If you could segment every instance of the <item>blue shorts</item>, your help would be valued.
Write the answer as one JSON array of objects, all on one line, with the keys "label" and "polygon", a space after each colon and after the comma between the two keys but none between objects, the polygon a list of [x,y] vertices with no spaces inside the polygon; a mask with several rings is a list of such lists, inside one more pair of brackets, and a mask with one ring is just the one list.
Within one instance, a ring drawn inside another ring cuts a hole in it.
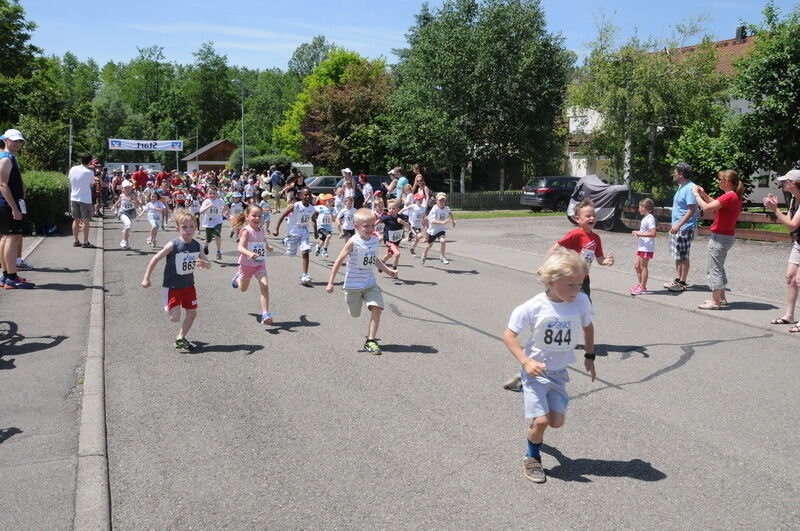
[{"label": "blue shorts", "polygon": [[569,397],[566,390],[566,382],[570,380],[566,368],[556,371],[547,371],[537,377],[531,377],[523,370],[521,375],[523,387],[523,395],[525,407],[525,419],[531,419],[547,415],[550,410],[565,415],[569,401]]}]

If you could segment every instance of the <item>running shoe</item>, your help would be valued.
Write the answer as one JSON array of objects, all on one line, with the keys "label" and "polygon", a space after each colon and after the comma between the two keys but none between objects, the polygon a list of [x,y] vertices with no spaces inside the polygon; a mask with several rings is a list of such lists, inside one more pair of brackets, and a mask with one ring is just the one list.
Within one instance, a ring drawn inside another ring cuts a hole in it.
[{"label": "running shoe", "polygon": [[450,263],[449,260],[443,257],[439,259],[440,260],[442,264],[447,265]]},{"label": "running shoe", "polygon": [[664,286],[670,291],[673,292],[682,292],[687,290],[686,284],[676,280]]},{"label": "running shoe", "polygon": [[312,283],[312,278],[308,275],[302,275],[300,280],[300,284],[306,286],[310,286]]},{"label": "running shoe", "polygon": [[18,264],[17,265],[17,270],[20,271],[29,271],[33,270],[33,266],[30,265],[23,260]]},{"label": "running shoe", "polygon": [[542,483],[546,482],[546,477],[545,472],[541,463],[541,460],[533,457],[525,457],[523,460],[523,471],[526,478],[535,483]]},{"label": "running shoe", "polygon": [[261,319],[261,324],[268,325],[274,324],[273,323],[273,316],[271,312],[266,312],[262,314]]},{"label": "running shoe", "polygon": [[382,353],[381,349],[379,345],[376,340],[372,339],[367,339],[364,345],[364,349],[369,353],[375,355],[381,355]]},{"label": "running shoe", "polygon": [[217,251],[216,254],[216,258],[217,260],[221,260],[222,258],[222,253],[219,251]]},{"label": "running shoe", "polygon": [[425,265],[426,259],[427,258],[423,255],[421,258],[421,265]]},{"label": "running shoe", "polygon": [[185,338],[176,338],[174,345],[175,348],[181,351],[186,352],[192,351],[196,347]]},{"label": "running shoe", "polygon": [[241,276],[240,272],[237,272],[232,279],[231,284],[231,286],[235,289],[239,289],[239,285],[238,281],[240,276]]},{"label": "running shoe", "polygon": [[503,388],[506,390],[517,392],[522,392],[522,384],[520,376],[516,376],[504,383]]},{"label": "running shoe", "polygon": [[327,248],[324,248],[323,250],[322,248],[321,255],[324,257],[328,257],[329,255]]},{"label": "running shoe", "polygon": [[6,277],[3,282],[3,287],[6,289],[33,289],[35,286],[35,284],[27,282],[20,278],[15,279],[11,279]]},{"label": "running shoe", "polygon": [[152,240],[152,238],[148,237],[146,241],[147,244],[152,246],[153,245]]},{"label": "running shoe", "polygon": [[414,256],[416,255],[415,250],[414,248],[410,248],[409,250],[410,254]]},{"label": "running shoe", "polygon": [[320,247],[319,245],[315,245],[315,256],[319,256],[320,254]]},{"label": "running shoe", "polygon": [[631,295],[641,295],[646,294],[648,293],[646,289],[639,285],[632,287],[630,291]]},{"label": "running shoe", "polygon": [[204,245],[203,250],[204,254],[207,255],[209,254],[209,250],[208,245]]}]

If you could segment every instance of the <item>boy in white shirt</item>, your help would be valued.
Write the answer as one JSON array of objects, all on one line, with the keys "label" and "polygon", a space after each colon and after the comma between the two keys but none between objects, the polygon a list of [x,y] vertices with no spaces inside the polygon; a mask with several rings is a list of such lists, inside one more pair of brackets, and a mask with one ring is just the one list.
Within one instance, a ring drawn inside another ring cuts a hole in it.
[{"label": "boy in white shirt", "polygon": [[427,225],[427,218],[425,215],[426,208],[423,204],[425,197],[423,193],[418,193],[413,196],[414,201],[402,209],[399,213],[405,213],[411,226],[409,237],[413,242],[409,250],[411,255],[415,256],[415,249],[425,233],[425,229]]},{"label": "boy in white shirt", "polygon": [[353,197],[346,197],[344,200],[344,207],[337,213],[336,222],[341,238],[351,238],[355,233],[354,220],[354,216],[356,212],[355,208],[353,208],[354,201]]},{"label": "boy in white shirt", "polygon": [[208,254],[208,248],[209,242],[213,240],[216,245],[216,259],[220,260],[222,256],[221,251],[221,231],[224,218],[228,216],[228,209],[223,200],[217,196],[217,188],[211,187],[207,189],[207,196],[201,206],[199,213],[202,219],[202,226],[205,230],[205,237],[204,254]]},{"label": "boy in white shirt", "polygon": [[[504,343],[522,366],[521,375],[525,409],[525,418],[531,420],[527,432],[527,452],[523,460],[523,470],[526,478],[536,483],[544,483],[546,478],[541,459],[540,449],[547,427],[558,428],[563,426],[569,398],[566,388],[568,379],[567,366],[576,361],[574,350],[582,332],[585,355],[584,366],[594,382],[596,375],[594,361],[594,330],[592,322],[593,310],[588,296],[581,292],[582,282],[588,272],[587,262],[574,251],[559,247],[548,256],[538,272],[540,281],[546,285],[546,290],[513,310],[503,337]],[[518,335],[527,328],[532,334],[523,349],[518,340]]]},{"label": "boy in white shirt", "polygon": [[377,342],[376,337],[384,304],[381,291],[377,284],[375,269],[376,265],[381,271],[397,279],[397,270],[390,269],[378,257],[378,249],[379,239],[374,235],[376,220],[375,214],[370,209],[362,208],[357,211],[354,217],[355,227],[357,233],[348,240],[333,265],[326,289],[327,293],[333,293],[335,278],[343,262],[347,260],[346,272],[343,286],[350,315],[355,318],[360,316],[363,303],[371,312],[367,338],[363,347],[371,354],[380,355],[382,352]]},{"label": "boy in white shirt", "polygon": [[282,221],[289,215],[287,235],[283,242],[287,245],[286,254],[292,256],[296,256],[299,247],[302,257],[302,271],[300,283],[305,286],[310,286],[313,282],[308,273],[309,263],[309,255],[311,247],[309,241],[310,225],[313,225],[313,233],[317,232],[316,220],[317,212],[314,206],[310,204],[311,194],[309,188],[302,188],[299,193],[300,200],[289,205],[278,220],[273,235],[277,237]]},{"label": "boy in white shirt", "polygon": [[441,192],[436,194],[436,203],[431,210],[427,217],[428,223],[428,227],[427,231],[428,237],[428,242],[427,246],[424,250],[421,259],[421,263],[423,266],[427,258],[428,253],[436,240],[440,240],[440,259],[443,264],[448,265],[449,261],[446,257],[446,233],[445,229],[448,221],[452,221],[453,228],[456,224],[455,218],[446,203],[447,195]]}]

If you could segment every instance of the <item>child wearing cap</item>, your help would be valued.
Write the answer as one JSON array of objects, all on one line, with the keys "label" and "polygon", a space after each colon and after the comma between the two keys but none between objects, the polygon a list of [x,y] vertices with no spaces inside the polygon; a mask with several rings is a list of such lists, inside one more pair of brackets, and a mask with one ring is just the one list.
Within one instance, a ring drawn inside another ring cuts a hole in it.
[{"label": "child wearing cap", "polygon": [[318,204],[315,208],[317,212],[317,230],[316,237],[321,242],[315,246],[315,255],[318,256],[328,257],[328,247],[332,237],[332,231],[333,209],[334,197],[330,194],[324,194],[319,197]]},{"label": "child wearing cap", "polygon": [[409,237],[410,241],[413,241],[411,248],[409,250],[412,256],[416,256],[415,249],[423,237],[427,223],[427,218],[425,215],[426,208],[424,205],[425,195],[422,193],[413,194],[413,202],[399,211],[406,214],[411,227]]},{"label": "child wearing cap", "polygon": [[271,213],[271,209],[269,199],[271,196],[270,192],[264,190],[261,194],[261,200],[259,204],[262,210],[262,222],[266,232],[269,233]]},{"label": "child wearing cap", "polygon": [[126,250],[130,248],[128,241],[133,218],[135,220],[137,213],[137,207],[143,206],[137,195],[133,191],[133,183],[127,180],[122,182],[122,189],[119,198],[112,207],[117,210],[117,217],[123,223],[122,238],[119,247]]},{"label": "child wearing cap", "polygon": [[436,203],[432,208],[427,218],[428,222],[427,235],[428,233],[428,243],[422,254],[421,263],[423,266],[427,258],[428,253],[436,240],[440,240],[440,261],[446,265],[450,263],[446,256],[446,233],[445,229],[449,218],[454,228],[456,224],[455,218],[446,203],[447,197],[445,193],[440,192],[436,194]]},{"label": "child wearing cap", "polygon": [[354,217],[355,226],[357,233],[348,240],[333,265],[326,290],[329,294],[334,292],[334,281],[341,265],[347,261],[344,283],[344,290],[349,313],[354,318],[359,317],[364,303],[370,312],[370,318],[367,338],[364,345],[365,350],[371,354],[380,355],[382,352],[376,338],[384,303],[381,291],[377,284],[375,267],[397,279],[397,270],[390,269],[377,256],[379,238],[374,235],[376,218],[370,209],[362,208],[357,211]]},{"label": "child wearing cap", "polygon": [[[232,220],[244,211],[244,205],[242,202],[242,193],[237,191],[232,193],[230,205],[228,205],[229,215],[229,219]],[[237,231],[232,227],[229,237],[234,238],[238,244],[239,239],[239,235]]]}]

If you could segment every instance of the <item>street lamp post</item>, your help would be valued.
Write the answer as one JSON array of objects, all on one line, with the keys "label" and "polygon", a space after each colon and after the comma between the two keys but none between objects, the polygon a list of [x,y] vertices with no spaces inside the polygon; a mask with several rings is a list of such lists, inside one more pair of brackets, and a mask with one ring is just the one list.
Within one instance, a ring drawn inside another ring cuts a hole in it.
[{"label": "street lamp post", "polygon": [[244,86],[242,81],[237,79],[233,79],[231,83],[239,86],[241,90],[241,122],[242,154],[242,168],[241,166],[242,175],[244,175],[245,169],[246,154],[245,143],[245,135],[244,112]]},{"label": "street lamp post", "polygon": [[[175,153],[176,163],[176,171],[177,169],[179,173],[180,172],[178,151],[176,149]],[[172,125],[175,129],[175,140],[178,140],[178,128],[177,124],[172,124]]]}]

